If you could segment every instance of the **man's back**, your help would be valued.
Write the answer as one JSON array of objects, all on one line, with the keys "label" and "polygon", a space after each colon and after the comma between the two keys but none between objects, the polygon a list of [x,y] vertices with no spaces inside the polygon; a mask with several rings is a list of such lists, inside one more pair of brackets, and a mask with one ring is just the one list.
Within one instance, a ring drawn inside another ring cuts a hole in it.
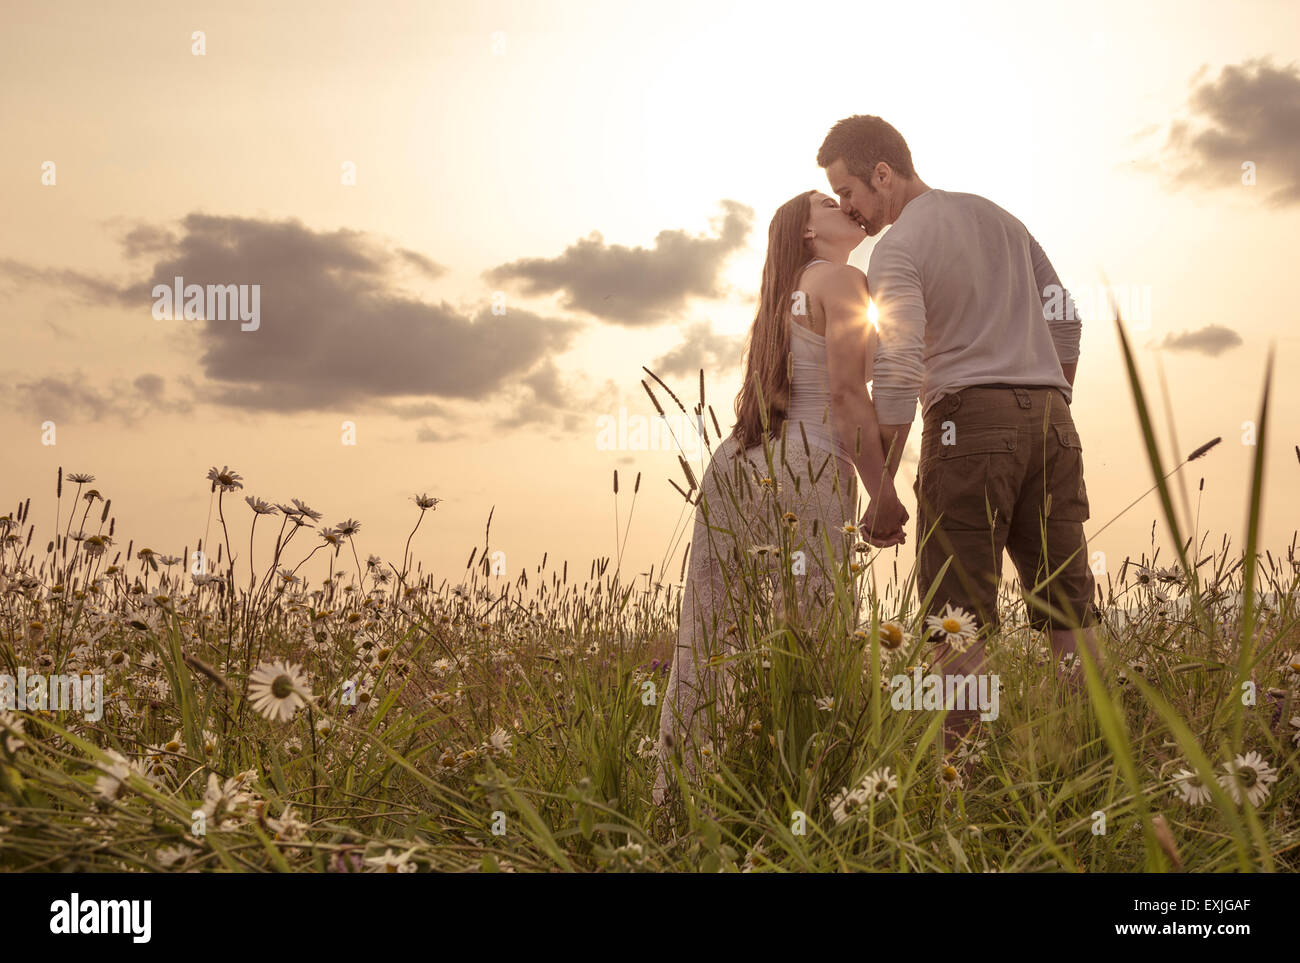
[{"label": "man's back", "polygon": [[[913,199],[873,249],[868,272],[869,292],[879,311],[880,340],[875,359],[873,397],[881,424],[911,424],[919,393],[924,412],[942,397],[968,385],[994,383],[1058,386],[1069,400],[1073,392],[1061,366],[1077,360],[1081,325],[1051,263],[1021,222],[994,203],[977,195],[931,189]],[[1044,298],[1062,305],[1061,318],[1049,321],[1044,318]]]}]

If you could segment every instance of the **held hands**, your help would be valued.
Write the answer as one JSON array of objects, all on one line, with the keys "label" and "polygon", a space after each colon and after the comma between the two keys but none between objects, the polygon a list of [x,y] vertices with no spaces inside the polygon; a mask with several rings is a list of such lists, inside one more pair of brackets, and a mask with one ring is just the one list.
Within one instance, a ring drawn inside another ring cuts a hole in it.
[{"label": "held hands", "polygon": [[882,486],[875,499],[871,500],[860,526],[864,539],[874,546],[882,548],[902,544],[906,541],[904,526],[910,516],[898,498],[891,480]]}]

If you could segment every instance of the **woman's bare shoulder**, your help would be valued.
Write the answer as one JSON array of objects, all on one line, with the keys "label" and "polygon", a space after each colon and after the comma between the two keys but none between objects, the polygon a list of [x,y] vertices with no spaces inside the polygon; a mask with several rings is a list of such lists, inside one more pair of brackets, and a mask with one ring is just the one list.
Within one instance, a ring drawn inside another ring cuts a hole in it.
[{"label": "woman's bare shoulder", "polygon": [[820,295],[825,292],[843,292],[853,290],[865,291],[867,286],[867,278],[864,272],[852,265],[829,262],[823,262],[808,267],[804,273],[802,287],[811,294]]},{"label": "woman's bare shoulder", "polygon": [[810,290],[842,287],[867,286],[867,277],[861,268],[856,268],[851,264],[837,264],[832,261],[821,261],[823,263],[815,264],[803,272],[803,286]]}]

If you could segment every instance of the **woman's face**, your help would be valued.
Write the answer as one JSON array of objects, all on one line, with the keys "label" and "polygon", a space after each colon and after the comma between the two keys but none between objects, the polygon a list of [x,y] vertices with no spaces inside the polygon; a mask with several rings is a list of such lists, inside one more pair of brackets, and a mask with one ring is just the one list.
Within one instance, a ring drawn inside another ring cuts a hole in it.
[{"label": "woman's face", "polygon": [[816,237],[829,241],[855,240],[862,241],[867,235],[864,227],[843,211],[834,197],[820,192],[814,192],[810,199],[810,215],[808,230],[815,233]]}]

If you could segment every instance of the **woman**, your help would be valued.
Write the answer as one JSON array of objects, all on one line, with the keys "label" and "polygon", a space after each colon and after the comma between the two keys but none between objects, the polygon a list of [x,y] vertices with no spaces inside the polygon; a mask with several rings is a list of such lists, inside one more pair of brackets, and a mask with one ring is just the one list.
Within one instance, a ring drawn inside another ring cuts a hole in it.
[{"label": "woman", "polygon": [[881,547],[903,543],[906,516],[885,466],[878,426],[866,385],[871,375],[877,335],[868,320],[866,277],[846,260],[867,234],[829,195],[809,190],[784,203],[772,219],[758,308],[751,332],[742,388],[735,404],[738,423],[713,455],[701,483],[675,653],[661,713],[654,803],[664,802],[675,752],[687,773],[695,773],[697,753],[707,756],[737,695],[732,667],[756,618],[802,628],[811,639],[857,625],[857,599],[834,591],[848,580],[835,578],[857,541],[855,467],[872,500],[865,523],[872,543]]}]

